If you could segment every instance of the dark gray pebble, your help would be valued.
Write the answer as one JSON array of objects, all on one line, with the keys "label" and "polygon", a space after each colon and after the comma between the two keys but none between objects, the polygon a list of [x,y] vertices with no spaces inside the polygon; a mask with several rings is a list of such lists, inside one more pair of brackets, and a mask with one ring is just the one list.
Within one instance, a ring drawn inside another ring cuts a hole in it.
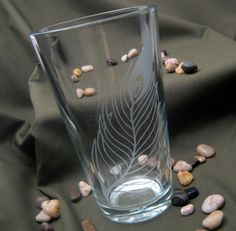
[{"label": "dark gray pebble", "polygon": [[74,184],[70,186],[70,201],[76,203],[74,202],[78,202],[81,198],[82,195],[81,195],[78,185],[77,185]]},{"label": "dark gray pebble", "polygon": [[196,187],[192,186],[193,187],[190,187],[184,190],[188,195],[189,197],[189,199],[193,199],[199,195],[199,191],[198,190]]},{"label": "dark gray pebble", "polygon": [[194,168],[200,164],[201,163],[198,159],[193,157],[188,163],[191,164],[192,168]]},{"label": "dark gray pebble", "polygon": [[46,222],[42,222],[44,223],[41,223],[41,227],[42,231],[54,231],[54,229],[52,225]]},{"label": "dark gray pebble", "polygon": [[162,48],[161,53],[163,56],[167,56],[167,50],[163,49]]},{"label": "dark gray pebble", "polygon": [[175,189],[174,191],[171,199],[172,205],[177,206],[182,206],[187,204],[189,200],[189,197],[187,193],[183,190],[179,189]]},{"label": "dark gray pebble", "polygon": [[195,73],[198,71],[198,67],[195,63],[191,62],[187,61],[189,62],[183,62],[182,66],[181,67],[186,74],[190,74]]},{"label": "dark gray pebble", "polygon": [[36,203],[37,207],[41,209],[41,206],[42,202],[43,202],[51,199],[46,196],[42,195],[43,196],[38,196],[36,199]]},{"label": "dark gray pebble", "polygon": [[108,58],[106,61],[106,64],[109,66],[114,66],[118,64],[118,62],[116,60],[112,58]]}]

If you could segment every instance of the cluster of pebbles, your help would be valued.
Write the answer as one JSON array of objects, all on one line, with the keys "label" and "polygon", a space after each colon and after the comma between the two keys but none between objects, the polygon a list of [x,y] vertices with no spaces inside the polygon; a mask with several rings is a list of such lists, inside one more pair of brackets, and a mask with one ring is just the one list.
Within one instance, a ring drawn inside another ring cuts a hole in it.
[{"label": "cluster of pebbles", "polygon": [[[73,69],[71,77],[71,81],[75,83],[79,82],[80,77],[84,74],[89,72],[94,71],[94,66],[90,64],[79,67],[77,67]],[[81,88],[77,88],[76,90],[76,94],[78,98],[82,98],[85,96],[92,96],[97,94],[96,89],[93,87],[89,87],[84,89]],[[129,50],[127,54],[122,55],[121,59],[120,57],[122,63],[126,63],[127,62],[131,59],[139,54],[139,51],[135,48],[133,48]],[[106,60],[106,64],[109,66],[113,66],[118,65],[118,61],[113,58],[107,58]]]},{"label": "cluster of pebbles", "polygon": [[[42,210],[36,215],[35,220],[39,223],[40,223],[42,231],[53,231],[54,229],[51,223],[52,223],[53,220],[59,219],[60,215],[60,200],[56,199],[50,199],[49,197],[45,196],[38,196],[36,200],[37,207]],[[80,181],[78,185],[71,185],[70,192],[70,198],[71,202],[78,202],[81,198],[82,197],[87,197],[91,193],[92,189],[90,185],[83,181]],[[86,220],[81,222],[81,225],[84,231],[93,231],[95,230],[92,225],[88,220]]]},{"label": "cluster of pebbles", "polygon": [[[191,172],[195,167],[207,161],[205,160],[215,155],[215,150],[212,146],[205,144],[201,144],[196,147],[197,154],[188,162],[181,160],[176,162],[172,157],[172,165],[173,171],[177,173],[178,180],[181,185],[185,187],[191,184],[194,179],[193,175]],[[201,208],[201,212],[209,215],[202,221],[202,225],[209,230],[213,230],[217,229],[221,225],[224,215],[223,211],[218,210],[223,207],[224,203],[224,197],[219,194],[212,194],[208,196],[203,202]],[[193,186],[188,188],[183,189],[176,188],[173,193],[172,198],[172,205],[177,206],[182,206],[180,212],[182,216],[187,216],[193,213],[195,208],[193,204],[188,202],[198,196],[199,193],[196,187]],[[204,231],[204,229],[199,229],[195,231]]]},{"label": "cluster of pebbles", "polygon": [[161,52],[161,56],[162,62],[165,66],[165,70],[169,73],[173,73],[175,72],[177,74],[192,74],[197,72],[198,70],[198,66],[194,63],[190,61],[179,62],[176,58],[173,58],[169,57],[166,50],[162,50]]}]

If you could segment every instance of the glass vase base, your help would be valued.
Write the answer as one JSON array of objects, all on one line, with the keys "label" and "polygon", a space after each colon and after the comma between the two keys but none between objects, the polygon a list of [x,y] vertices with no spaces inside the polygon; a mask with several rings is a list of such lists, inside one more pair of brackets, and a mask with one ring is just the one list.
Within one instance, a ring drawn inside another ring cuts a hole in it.
[{"label": "glass vase base", "polygon": [[[132,224],[133,223],[138,223],[149,220],[162,214],[171,204],[172,187],[167,188],[165,191],[162,191],[157,182],[154,183],[153,181],[145,179],[137,184],[138,180],[134,180],[125,185],[121,185],[113,190],[111,194],[110,198],[113,203],[113,207],[118,209],[111,209],[100,205],[102,210],[107,218],[115,222]],[[145,198],[147,202],[149,198],[151,202],[149,204],[145,203]],[[138,209],[136,201],[139,201],[140,205]],[[143,196],[144,197],[140,198],[140,190]],[[147,204],[144,206],[141,205],[143,199],[143,204]],[[150,198],[157,198],[156,201]],[[141,187],[144,185],[145,183],[145,187]],[[136,206],[134,208],[135,202]]]}]

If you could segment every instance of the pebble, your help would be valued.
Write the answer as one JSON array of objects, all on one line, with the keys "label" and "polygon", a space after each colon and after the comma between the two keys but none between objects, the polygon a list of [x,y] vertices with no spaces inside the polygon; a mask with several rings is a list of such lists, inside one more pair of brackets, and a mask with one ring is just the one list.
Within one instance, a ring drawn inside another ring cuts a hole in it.
[{"label": "pebble", "polygon": [[182,70],[182,66],[183,62],[181,62],[175,70],[176,73],[179,74],[184,74],[185,73],[183,69]]},{"label": "pebble", "polygon": [[91,193],[92,189],[90,185],[83,181],[80,181],[79,184],[79,188],[82,195],[82,196],[86,197]]},{"label": "pebble", "polygon": [[79,79],[76,75],[73,75],[75,74],[71,75],[71,78],[72,82],[76,83],[77,81],[78,83]]},{"label": "pebble", "polygon": [[129,51],[127,57],[128,55],[128,59],[132,58],[138,55],[139,53],[139,51],[135,48],[134,48]]},{"label": "pebble", "polygon": [[195,231],[207,231],[204,229],[198,229]]},{"label": "pebble", "polygon": [[162,59],[168,55],[167,51],[164,49],[162,50],[161,51],[161,57]]},{"label": "pebble", "polygon": [[199,192],[197,188],[193,186],[185,189],[183,190],[188,194],[189,198],[189,199],[193,199],[197,197],[199,194]]},{"label": "pebble", "polygon": [[106,64],[109,66],[114,66],[118,64],[118,62],[116,60],[112,58],[108,58],[106,61]]},{"label": "pebble", "polygon": [[195,73],[198,71],[198,67],[195,63],[191,62],[187,61],[189,62],[183,62],[182,66],[181,67],[186,74],[190,74]]},{"label": "pebble", "polygon": [[176,164],[176,160],[175,159],[171,157],[171,167],[172,167]]},{"label": "pebble", "polygon": [[82,98],[84,94],[84,90],[79,88],[76,89],[76,94],[78,98]]},{"label": "pebble", "polygon": [[193,180],[193,176],[190,172],[186,171],[179,171],[177,174],[179,182],[181,185],[186,186],[190,184],[191,184],[191,183]]},{"label": "pebble", "polygon": [[178,65],[177,65],[173,63],[169,63],[171,64],[167,64],[165,67],[166,71],[169,73],[174,73]]},{"label": "pebble", "polygon": [[50,199],[48,197],[43,195],[44,196],[38,196],[36,199],[36,203],[37,207],[41,209],[41,205],[43,201],[46,201]]},{"label": "pebble", "polygon": [[81,198],[81,193],[80,193],[78,185],[72,184],[70,187],[70,201],[76,203],[74,202],[78,202]]},{"label": "pebble", "polygon": [[60,201],[56,199],[51,199],[53,200],[44,201],[41,206],[44,212],[50,216],[54,218],[58,218],[60,215]]},{"label": "pebble", "polygon": [[42,222],[44,223],[41,223],[41,227],[42,231],[54,231],[54,229],[52,225],[46,222]]},{"label": "pebble", "polygon": [[148,166],[152,168],[156,168],[155,167],[159,168],[160,166],[159,167],[160,163],[158,160],[157,161],[155,157],[151,157],[149,158],[148,159],[146,163],[147,165]]},{"label": "pebble", "polygon": [[121,57],[121,61],[124,63],[128,61],[128,55],[126,54]]},{"label": "pebble", "polygon": [[82,72],[86,73],[87,72],[93,71],[94,69],[93,65],[85,65],[81,67]]},{"label": "pebble", "polygon": [[224,197],[219,194],[211,194],[213,195],[209,195],[204,201],[201,208],[202,210],[202,212],[206,213],[210,213],[216,210],[221,208],[224,204]]},{"label": "pebble", "polygon": [[177,206],[182,206],[187,204],[189,200],[189,197],[187,193],[183,190],[179,189],[175,189],[173,192],[171,200],[172,204],[172,205]]},{"label": "pebble", "polygon": [[182,171],[190,171],[192,170],[192,166],[188,163],[185,161],[179,160],[181,161],[177,161],[173,168],[173,169],[175,172]]},{"label": "pebble", "polygon": [[45,213],[42,209],[38,215],[36,215],[35,220],[40,223],[43,222],[47,222],[51,220],[53,218],[51,216],[46,213]]},{"label": "pebble", "polygon": [[167,58],[169,59],[165,60],[165,64],[166,66],[170,64],[175,64],[176,68],[179,64],[179,61],[175,58]]},{"label": "pebble", "polygon": [[116,175],[120,174],[121,170],[122,170],[122,166],[119,164],[117,165],[116,165],[109,169],[109,171],[112,175]]},{"label": "pebble", "polygon": [[181,215],[186,216],[187,216],[193,213],[194,211],[194,205],[193,204],[189,204],[187,205],[183,207],[182,207],[180,211]]},{"label": "pebble", "polygon": [[86,96],[92,96],[96,94],[96,89],[94,88],[87,88],[85,89],[83,94]]},{"label": "pebble", "polygon": [[221,225],[224,215],[224,214],[221,210],[217,210],[215,211],[210,214],[202,221],[202,225],[206,228],[210,230],[212,230],[216,229]]},{"label": "pebble", "polygon": [[80,68],[77,68],[73,69],[73,75],[77,76],[77,77],[81,76],[82,72]]},{"label": "pebble", "polygon": [[96,230],[92,224],[89,220],[85,220],[81,222],[81,226],[83,231],[96,231]]},{"label": "pebble", "polygon": [[199,144],[196,148],[197,153],[203,156],[208,158],[213,156],[216,153],[214,148],[212,146],[205,144]]},{"label": "pebble", "polygon": [[148,160],[148,156],[144,154],[143,154],[139,156],[138,158],[138,162],[141,166],[142,165],[146,164]]},{"label": "pebble", "polygon": [[198,159],[199,162],[202,163],[206,162],[206,157],[200,155],[196,155],[192,157]]}]

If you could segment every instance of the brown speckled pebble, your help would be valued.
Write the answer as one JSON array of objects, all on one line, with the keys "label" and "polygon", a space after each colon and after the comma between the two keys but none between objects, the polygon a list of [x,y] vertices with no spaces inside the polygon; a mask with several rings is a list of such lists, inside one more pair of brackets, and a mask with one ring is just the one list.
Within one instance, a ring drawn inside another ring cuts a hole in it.
[{"label": "brown speckled pebble", "polygon": [[213,156],[214,154],[215,156],[215,150],[212,146],[205,144],[199,144],[196,148],[197,153],[203,156],[208,158]]},{"label": "brown speckled pebble", "polygon": [[44,223],[41,223],[41,227],[42,231],[54,231],[54,229],[52,225],[46,222],[42,222]]},{"label": "brown speckled pebble", "polygon": [[177,68],[178,64],[179,66],[179,61],[175,58],[168,58],[165,62],[165,64],[166,66],[170,64],[175,64]]},{"label": "brown speckled pebble", "polygon": [[186,186],[190,184],[191,184],[191,183],[193,180],[193,176],[190,172],[186,171],[179,171],[177,174],[179,182],[181,185]]},{"label": "brown speckled pebble", "polygon": [[42,205],[41,206],[44,212],[50,216],[54,218],[58,218],[60,215],[60,201],[56,199],[51,200],[42,202]]},{"label": "brown speckled pebble", "polygon": [[217,229],[221,224],[224,216],[224,214],[221,210],[217,210],[215,211],[210,214],[202,221],[202,225],[208,229],[211,230]]},{"label": "brown speckled pebble", "polygon": [[77,77],[81,76],[82,72],[80,68],[77,68],[73,69],[73,75],[77,76]]},{"label": "brown speckled pebble", "polygon": [[89,220],[85,220],[81,222],[81,226],[83,231],[96,231],[96,230]]},{"label": "brown speckled pebble", "polygon": [[175,63],[171,63],[169,64],[168,64],[165,66],[165,70],[169,73],[174,73],[176,68],[177,68],[178,65],[174,64]]}]

